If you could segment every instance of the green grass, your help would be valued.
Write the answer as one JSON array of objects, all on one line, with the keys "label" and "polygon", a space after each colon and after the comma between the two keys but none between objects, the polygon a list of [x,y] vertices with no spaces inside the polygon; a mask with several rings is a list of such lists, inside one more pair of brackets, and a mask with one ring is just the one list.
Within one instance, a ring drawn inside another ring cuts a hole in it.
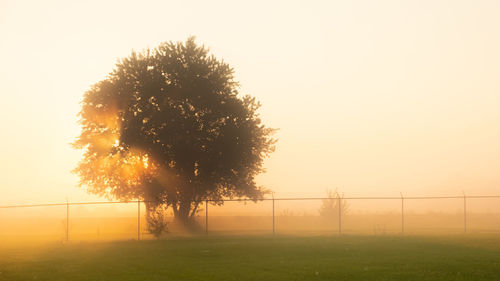
[{"label": "green grass", "polygon": [[405,237],[389,236],[346,236],[342,237],[235,237],[181,238],[157,241],[129,241],[101,243],[83,243],[45,247],[41,249],[18,248],[0,249],[0,280],[223,280],[426,280],[500,280],[500,236]]}]

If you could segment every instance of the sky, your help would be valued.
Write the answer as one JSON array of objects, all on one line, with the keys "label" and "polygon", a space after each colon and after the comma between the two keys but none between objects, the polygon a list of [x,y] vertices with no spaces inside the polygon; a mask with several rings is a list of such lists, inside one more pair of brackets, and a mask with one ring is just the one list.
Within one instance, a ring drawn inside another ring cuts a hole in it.
[{"label": "sky", "polygon": [[80,132],[77,115],[84,92],[111,72],[118,59],[128,56],[132,51],[155,47],[163,41],[182,41],[193,35],[217,57],[223,59],[235,69],[235,77],[241,83],[240,93],[253,95],[262,103],[261,118],[268,127],[279,128],[277,149],[264,164],[268,172],[258,177],[258,183],[274,191],[277,197],[325,196],[325,190],[337,188],[347,196],[397,196],[401,193],[411,196],[500,194],[500,70],[500,1],[387,1],[134,1],[20,1],[0,0],[0,205],[95,200],[104,199],[87,194],[72,172],[83,154],[70,146]]}]

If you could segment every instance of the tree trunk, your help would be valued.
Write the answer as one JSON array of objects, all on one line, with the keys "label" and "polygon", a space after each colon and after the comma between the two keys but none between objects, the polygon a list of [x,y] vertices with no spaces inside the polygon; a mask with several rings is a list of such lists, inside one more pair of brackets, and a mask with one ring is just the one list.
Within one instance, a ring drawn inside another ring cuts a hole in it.
[{"label": "tree trunk", "polygon": [[[174,221],[176,225],[189,232],[197,232],[201,230],[201,226],[197,223],[193,214],[191,212],[196,210],[195,209],[191,209],[192,205],[192,201],[185,201],[179,202],[177,212],[174,211]],[[197,208],[197,206],[194,207]],[[197,205],[199,204],[194,204]]]}]

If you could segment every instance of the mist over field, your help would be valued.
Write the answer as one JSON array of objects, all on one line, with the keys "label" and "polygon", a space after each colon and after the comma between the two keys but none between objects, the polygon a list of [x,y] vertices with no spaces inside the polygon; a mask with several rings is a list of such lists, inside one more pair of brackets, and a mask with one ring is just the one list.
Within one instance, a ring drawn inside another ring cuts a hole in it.
[{"label": "mist over field", "polygon": [[[404,217],[401,213],[401,201],[396,199],[374,200],[370,199],[355,199],[345,200],[346,208],[341,215],[341,234],[346,235],[452,235],[462,234],[466,231],[471,234],[500,233],[500,207],[495,203],[499,198],[480,198],[468,199],[466,212],[464,218],[463,199],[405,199]],[[137,203],[129,203],[102,205],[78,205],[69,207],[69,238],[72,242],[123,240],[137,239],[138,226],[141,238],[146,240],[155,239],[147,230],[147,222],[142,214],[139,226],[138,221]],[[1,243],[5,244],[38,242],[42,243],[66,243],[66,206],[3,209],[0,216],[3,223],[0,231]],[[245,236],[250,235],[273,235],[273,211],[272,200],[256,202],[227,202],[222,206],[209,205],[208,222],[208,236],[229,235]],[[274,211],[274,234],[280,236],[296,235],[301,236],[339,236],[338,208],[331,215],[320,215],[322,200],[282,201],[276,200]],[[168,231],[162,238],[206,236],[206,211],[204,206],[195,218],[199,228],[196,232],[187,232],[174,223],[174,218],[171,212],[167,213]],[[140,212],[145,213],[143,204]],[[370,204],[365,201],[377,201]]]},{"label": "mist over field", "polygon": [[483,281],[500,280],[500,51],[500,1],[431,0],[275,1],[123,1],[0,0],[0,280],[138,280],[306,280]]}]

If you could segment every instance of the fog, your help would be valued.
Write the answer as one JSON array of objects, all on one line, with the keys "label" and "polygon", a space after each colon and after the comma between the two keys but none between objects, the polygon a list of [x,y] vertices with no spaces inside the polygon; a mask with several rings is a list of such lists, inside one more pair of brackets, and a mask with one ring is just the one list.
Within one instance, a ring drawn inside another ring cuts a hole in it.
[{"label": "fog", "polygon": [[[402,208],[401,199],[345,199],[346,208],[341,211],[341,235],[418,235],[441,234],[482,233],[500,232],[500,198],[467,198],[465,215],[463,197],[450,199],[404,199],[404,217],[401,212]],[[66,243],[66,232],[67,214],[69,219],[68,238],[70,242],[88,241],[130,240],[138,239],[138,214],[137,203],[132,203],[96,205],[70,205],[68,214],[66,206],[56,206],[0,209],[0,243],[7,245],[24,245],[31,243]],[[253,202],[226,202],[221,206],[208,204],[208,235],[273,235],[273,200]],[[338,208],[330,216],[320,215],[319,211],[323,200],[274,200],[274,235],[339,235]],[[160,239],[182,236],[206,236],[206,210],[204,204],[196,218],[199,228],[199,232],[185,232],[175,224],[172,214],[168,215],[168,231]],[[140,206],[140,239],[156,239],[147,232],[144,204]]]}]

